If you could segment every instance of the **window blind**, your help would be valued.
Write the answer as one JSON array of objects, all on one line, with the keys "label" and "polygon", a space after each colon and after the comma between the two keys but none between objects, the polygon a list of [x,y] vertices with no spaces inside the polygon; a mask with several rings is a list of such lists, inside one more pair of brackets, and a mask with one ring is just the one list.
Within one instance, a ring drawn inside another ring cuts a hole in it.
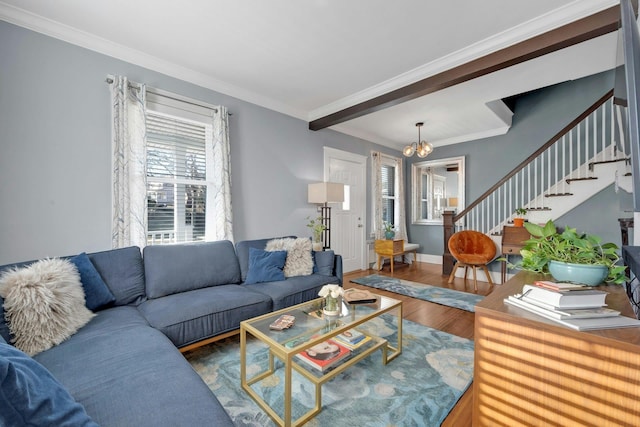
[{"label": "window blind", "polygon": [[383,220],[394,225],[395,219],[395,187],[396,189],[395,180],[395,166],[383,165],[381,168],[382,194],[382,214]]},{"label": "window blind", "polygon": [[206,124],[198,123],[149,111],[147,111],[147,174],[151,177],[180,177],[195,180],[206,180],[206,159],[205,154],[206,132]]},{"label": "window blind", "polygon": [[147,138],[147,189],[148,211],[148,244],[172,243],[204,240],[205,234],[207,181],[206,170],[206,142],[211,136],[211,126],[206,124],[149,110],[146,114]]}]

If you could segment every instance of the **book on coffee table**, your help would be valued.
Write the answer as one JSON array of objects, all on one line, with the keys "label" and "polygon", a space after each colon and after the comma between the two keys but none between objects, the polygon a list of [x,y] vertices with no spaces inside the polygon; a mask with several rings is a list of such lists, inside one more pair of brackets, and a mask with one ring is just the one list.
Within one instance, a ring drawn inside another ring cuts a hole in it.
[{"label": "book on coffee table", "polygon": [[298,360],[315,369],[323,373],[339,364],[344,359],[349,356],[351,352],[348,348],[334,340],[330,339],[298,353],[295,356]]},{"label": "book on coffee table", "polygon": [[355,344],[365,338],[365,335],[361,332],[355,329],[350,329],[336,336],[338,340],[352,344]]},{"label": "book on coffee table", "polygon": [[368,343],[372,341],[372,338],[368,336],[364,336],[363,339],[360,340],[354,343],[345,342],[338,337],[340,336],[336,336],[335,340],[342,344],[349,349],[353,351],[365,346]]},{"label": "book on coffee table", "polygon": [[358,304],[373,303],[377,301],[377,296],[367,290],[364,290],[352,288],[345,291],[343,297],[346,302],[350,304]]}]

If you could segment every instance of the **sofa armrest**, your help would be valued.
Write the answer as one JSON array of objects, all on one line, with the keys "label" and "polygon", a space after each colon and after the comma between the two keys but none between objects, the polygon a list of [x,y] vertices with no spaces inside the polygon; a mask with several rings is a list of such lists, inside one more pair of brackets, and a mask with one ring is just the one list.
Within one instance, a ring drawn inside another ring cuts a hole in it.
[{"label": "sofa armrest", "polygon": [[334,274],[338,279],[339,285],[342,286],[343,282],[343,271],[342,256],[337,254],[336,254],[334,258]]}]

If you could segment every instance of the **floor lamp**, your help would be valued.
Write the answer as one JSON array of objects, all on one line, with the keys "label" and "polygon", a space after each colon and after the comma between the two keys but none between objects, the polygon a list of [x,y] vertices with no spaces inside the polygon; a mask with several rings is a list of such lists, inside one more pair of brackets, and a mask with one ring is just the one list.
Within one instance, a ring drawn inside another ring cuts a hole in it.
[{"label": "floor lamp", "polygon": [[329,249],[331,245],[331,208],[327,203],[340,203],[344,201],[344,184],[328,182],[320,182],[322,183],[308,184],[308,202],[311,203],[323,204],[320,208],[322,224],[326,227],[323,232],[323,249]]}]

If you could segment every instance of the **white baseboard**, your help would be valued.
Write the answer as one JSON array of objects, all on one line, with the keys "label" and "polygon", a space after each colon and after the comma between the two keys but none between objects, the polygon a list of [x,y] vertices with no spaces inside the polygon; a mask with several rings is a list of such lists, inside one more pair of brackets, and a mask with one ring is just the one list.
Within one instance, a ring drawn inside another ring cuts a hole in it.
[{"label": "white baseboard", "polygon": [[[418,261],[423,262],[429,263],[438,264],[442,265],[443,261],[443,257],[438,255],[424,254],[417,253],[417,257]],[[501,272],[490,271],[491,280],[496,284],[501,284]],[[479,272],[476,278],[480,281],[486,281],[486,277],[484,272]],[[460,278],[464,278],[464,269],[459,269],[456,273],[455,277]],[[507,273],[506,280],[508,280],[514,275]],[[467,277],[472,280],[472,272],[469,272]]]},{"label": "white baseboard", "polygon": [[423,262],[437,264],[442,264],[443,257],[441,256],[428,254],[424,254],[418,253],[417,255],[417,259],[419,262]]}]

